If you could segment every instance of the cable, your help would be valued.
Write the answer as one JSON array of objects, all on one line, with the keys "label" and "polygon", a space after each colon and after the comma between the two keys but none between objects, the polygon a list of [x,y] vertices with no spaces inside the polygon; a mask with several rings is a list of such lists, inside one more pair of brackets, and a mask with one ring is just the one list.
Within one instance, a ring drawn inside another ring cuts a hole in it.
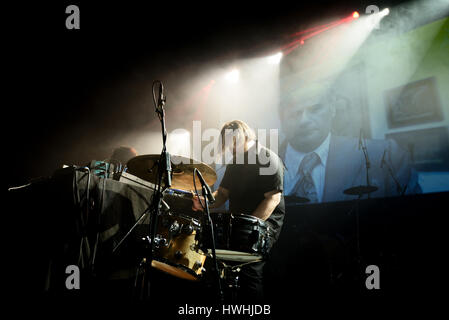
[{"label": "cable", "polygon": [[203,206],[203,202],[202,202],[200,197],[196,186],[196,182],[195,175],[198,175],[198,169],[196,168],[194,168],[193,179],[193,181],[195,193],[199,201],[199,202],[205,212],[206,209],[205,204]]},{"label": "cable", "polygon": [[156,99],[155,89],[155,85],[158,84],[162,87],[162,91],[163,89],[163,85],[161,81],[159,80],[155,80],[152,85],[152,89],[153,101],[155,106],[156,112],[157,113],[160,120],[162,120],[163,116],[162,116],[161,112],[164,113],[164,109],[162,107],[162,110],[160,111],[159,112],[158,105],[158,99]]},{"label": "cable", "polygon": [[32,185],[33,184],[29,183],[21,186],[13,187],[8,188],[8,191],[18,190],[24,188],[28,187]]}]

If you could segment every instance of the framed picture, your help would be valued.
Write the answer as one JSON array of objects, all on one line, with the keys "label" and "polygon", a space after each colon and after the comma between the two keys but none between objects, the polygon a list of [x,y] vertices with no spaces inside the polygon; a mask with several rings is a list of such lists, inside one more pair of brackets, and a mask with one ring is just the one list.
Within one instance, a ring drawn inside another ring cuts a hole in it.
[{"label": "framed picture", "polygon": [[420,80],[386,91],[385,96],[387,112],[387,120],[389,128],[395,128],[430,122],[442,121],[443,117],[440,100],[436,84],[436,77],[432,77]]},{"label": "framed picture", "polygon": [[413,165],[417,171],[449,171],[449,148],[448,127],[439,127],[433,128],[387,134],[385,138],[390,138],[394,140],[402,147],[410,153]]}]

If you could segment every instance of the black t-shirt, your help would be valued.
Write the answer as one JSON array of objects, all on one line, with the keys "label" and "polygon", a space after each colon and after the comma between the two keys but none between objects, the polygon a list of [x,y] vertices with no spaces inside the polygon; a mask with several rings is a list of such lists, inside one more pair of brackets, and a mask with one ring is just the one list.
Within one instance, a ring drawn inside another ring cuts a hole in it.
[{"label": "black t-shirt", "polygon": [[[281,200],[270,216],[266,221],[274,232],[273,235],[276,241],[278,237],[283,223],[285,208],[283,192],[283,183],[284,167],[282,162],[278,156],[270,150],[260,145],[253,145],[244,155],[244,164],[228,164],[220,186],[229,191],[229,208],[231,213],[236,214],[244,214],[251,215],[260,203],[265,199],[264,194],[271,191],[276,190],[281,191]],[[260,168],[265,168],[265,172]]]}]

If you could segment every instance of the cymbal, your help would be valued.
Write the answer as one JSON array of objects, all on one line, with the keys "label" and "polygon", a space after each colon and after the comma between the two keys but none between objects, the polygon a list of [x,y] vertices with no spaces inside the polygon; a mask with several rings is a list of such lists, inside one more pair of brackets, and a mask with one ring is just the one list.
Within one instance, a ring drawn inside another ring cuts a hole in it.
[{"label": "cymbal", "polygon": [[303,203],[307,203],[311,200],[305,197],[291,196],[284,196],[284,198],[287,202],[292,203],[298,204]]},{"label": "cymbal", "polygon": [[[193,172],[196,167],[200,171],[204,179],[209,186],[213,185],[217,178],[216,174],[214,169],[204,163],[185,157],[173,155],[170,155],[172,170],[172,183],[171,188],[186,190],[194,190],[193,177]],[[161,155],[141,155],[130,159],[127,164],[127,172],[153,184],[158,185],[158,163]],[[201,191],[201,184],[199,179],[195,176],[196,187]]]},{"label": "cymbal", "polygon": [[378,190],[378,187],[374,186],[365,186],[359,185],[361,186],[352,187],[347,189],[343,191],[344,194],[351,195],[357,195],[368,194],[374,192]]}]

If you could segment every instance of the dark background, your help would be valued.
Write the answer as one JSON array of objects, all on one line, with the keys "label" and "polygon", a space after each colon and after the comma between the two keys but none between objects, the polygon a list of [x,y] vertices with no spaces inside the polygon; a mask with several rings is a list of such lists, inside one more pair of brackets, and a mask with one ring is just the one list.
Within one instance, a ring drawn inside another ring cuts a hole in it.
[{"label": "dark background", "polygon": [[[175,88],[209,65],[224,65],[233,59],[265,55],[289,41],[288,35],[314,25],[314,22],[346,16],[356,10],[363,13],[370,1],[263,2],[230,1],[181,3],[163,2],[146,3],[124,1],[112,2],[64,1],[56,3],[21,3],[3,6],[3,45],[5,77],[3,111],[4,134],[6,142],[7,186],[18,185],[36,177],[49,175],[63,164],[83,164],[95,159],[105,159],[110,151],[102,147],[104,141],[110,136],[145,127],[155,119],[151,97],[151,83],[158,78],[164,82],[168,99],[167,113],[177,98]],[[80,30],[66,30],[66,6],[76,4],[80,9]],[[380,8],[398,4],[402,1],[376,1]],[[160,130],[156,121],[154,131]],[[167,121],[168,130],[173,123]]]}]

